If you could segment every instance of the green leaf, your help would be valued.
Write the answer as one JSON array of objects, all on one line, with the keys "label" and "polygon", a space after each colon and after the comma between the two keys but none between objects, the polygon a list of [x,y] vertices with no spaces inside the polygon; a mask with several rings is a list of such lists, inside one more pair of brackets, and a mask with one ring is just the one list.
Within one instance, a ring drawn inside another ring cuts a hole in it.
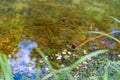
[{"label": "green leaf", "polygon": [[120,20],[112,16],[110,16],[112,19],[119,23],[120,23]]}]

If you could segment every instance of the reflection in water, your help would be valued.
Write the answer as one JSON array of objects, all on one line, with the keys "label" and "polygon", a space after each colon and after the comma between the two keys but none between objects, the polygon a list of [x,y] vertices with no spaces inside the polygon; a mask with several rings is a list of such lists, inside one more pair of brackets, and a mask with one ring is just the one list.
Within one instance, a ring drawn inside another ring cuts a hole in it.
[{"label": "reflection in water", "polygon": [[[36,69],[35,64],[36,58],[31,59],[30,57],[32,49],[36,47],[37,47],[38,44],[36,42],[32,42],[28,40],[24,42],[20,42],[18,46],[19,47],[19,51],[20,52],[16,53],[15,57],[18,59],[11,59],[13,58],[9,57],[9,63],[12,69],[14,77],[15,80],[22,80],[24,78],[29,78],[31,80],[35,80],[36,76],[35,73],[36,75]],[[47,66],[44,62],[42,65],[43,65],[43,69],[42,67],[39,71],[39,77],[41,78],[47,74],[49,72],[46,70]]]}]

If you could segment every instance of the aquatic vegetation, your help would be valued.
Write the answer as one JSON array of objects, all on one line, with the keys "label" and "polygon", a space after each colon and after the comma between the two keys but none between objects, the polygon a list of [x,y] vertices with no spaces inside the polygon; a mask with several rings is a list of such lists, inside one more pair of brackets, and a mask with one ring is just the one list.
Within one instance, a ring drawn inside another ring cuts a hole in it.
[{"label": "aquatic vegetation", "polygon": [[[20,42],[20,38],[24,35],[28,36],[29,37],[34,36],[39,44],[43,51],[47,51],[45,50],[49,48],[49,49],[54,51],[54,53],[55,53],[62,48],[66,48],[66,44],[70,44],[71,45],[75,43],[84,41],[87,37],[86,32],[89,30],[94,30],[97,28],[101,31],[109,32],[110,30],[111,25],[113,25],[113,20],[112,20],[106,15],[116,16],[115,13],[111,14],[113,13],[111,12],[116,12],[120,10],[116,10],[118,6],[118,2],[120,1],[101,1],[92,0],[93,2],[92,4],[91,1],[89,1],[85,2],[80,0],[70,0],[64,1],[62,2],[58,0],[51,0],[53,1],[45,0],[35,0],[37,1],[29,0],[24,0],[20,1],[2,1],[2,4],[0,4],[3,7],[0,9],[1,11],[1,20],[0,25],[1,23],[0,30],[2,35],[7,36],[8,36],[15,45],[10,46],[13,47],[14,47]],[[78,4],[75,4],[72,2],[77,1],[78,1]],[[108,8],[112,6],[111,5],[115,7],[110,8]],[[118,30],[119,30],[119,26],[118,28],[114,28]],[[11,49],[10,47],[9,51]],[[5,5],[8,4],[7,6]]]},{"label": "aquatic vegetation", "polygon": [[[0,79],[7,80],[37,80],[35,79],[42,80],[82,80],[86,79],[95,80],[119,80],[120,76],[120,66],[119,62],[120,58],[119,52],[120,47],[119,42],[120,44],[120,19],[119,21],[120,13],[120,0],[107,0],[103,1],[97,0],[63,0],[65,1],[57,0],[2,0],[0,6],[1,6],[0,11],[0,19],[1,17],[0,24],[0,51],[3,53],[0,53]],[[88,33],[86,32],[91,31]]]},{"label": "aquatic vegetation", "polygon": [[[50,63],[42,51],[38,48],[35,48],[36,47],[37,47],[37,43],[36,42],[32,42],[28,40],[27,40],[23,42],[20,42],[18,46],[20,50],[19,51],[16,55],[13,55],[17,57],[16,59],[15,59],[10,56],[9,57],[9,63],[13,72],[13,76],[14,80],[22,80],[26,79],[35,80],[37,78],[40,78],[42,80],[46,80],[46,79],[50,80],[55,79],[55,80],[60,79],[69,79],[73,80],[75,77],[76,79],[83,78],[81,77],[79,76],[81,75],[85,76],[84,78],[86,77],[87,78],[87,77],[92,78],[93,78],[91,75],[91,77],[86,75],[83,73],[78,75],[79,72],[74,72],[75,76],[71,76],[73,75],[69,73],[72,71],[75,67],[76,69],[76,66],[81,66],[79,65],[83,62],[83,65],[87,65],[89,66],[87,62],[84,62],[86,60],[89,58],[93,57],[94,56],[98,56],[96,55],[104,53],[109,50],[99,50],[91,53],[82,57],[78,60],[73,63],[72,65],[61,68],[57,70],[53,69]],[[98,70],[102,68],[105,70],[104,78],[102,79],[106,79],[105,80],[109,78],[110,77],[112,78],[110,79],[115,79],[118,77],[114,77],[117,75],[109,76],[112,75],[107,73],[109,73],[108,71],[108,67],[111,71],[111,69],[115,72],[116,72],[115,68],[116,66],[119,70],[119,64],[117,62],[115,63],[111,61],[110,63],[113,63],[115,67],[112,67],[115,69],[109,68],[110,64],[108,66],[104,59],[106,58],[102,58],[102,66],[100,63],[99,66],[95,69],[99,69]],[[36,74],[37,70],[35,66],[35,58],[33,59],[30,58],[31,52],[34,47],[36,50],[37,50],[44,60],[46,62],[42,62],[42,66],[39,70],[38,68],[38,77],[37,76]],[[97,63],[92,60],[93,61],[92,64],[95,65],[93,64],[98,64],[100,60],[99,59]],[[101,34],[103,33],[97,32],[92,32],[90,33],[96,33]],[[103,35],[105,35],[112,38],[112,36],[105,34]],[[98,76],[100,77],[95,77],[95,78],[99,79],[103,77]],[[59,73],[60,78],[56,77],[59,76],[55,74]],[[116,37],[115,39],[114,37],[113,39],[117,41]],[[85,69],[88,70],[87,66]],[[102,76],[103,73],[99,74]],[[90,67],[88,68],[92,68],[94,67]],[[95,72],[94,74],[97,76]],[[110,60],[106,61],[109,62],[109,61]],[[101,66],[103,67],[100,67]],[[66,76],[68,77],[65,77]]]}]

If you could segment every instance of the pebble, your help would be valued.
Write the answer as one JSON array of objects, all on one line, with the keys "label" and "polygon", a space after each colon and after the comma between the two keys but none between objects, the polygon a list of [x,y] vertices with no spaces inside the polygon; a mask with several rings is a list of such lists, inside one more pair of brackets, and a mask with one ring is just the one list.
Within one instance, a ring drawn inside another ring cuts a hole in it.
[{"label": "pebble", "polygon": [[87,65],[89,63],[85,61],[84,60],[83,65]]},{"label": "pebble", "polygon": [[91,58],[87,58],[88,61],[93,60]]},{"label": "pebble", "polygon": [[63,64],[61,64],[62,69],[64,67],[66,66]]},{"label": "pebble", "polygon": [[120,58],[120,55],[117,56]]},{"label": "pebble", "polygon": [[62,56],[60,55],[59,56],[58,55],[56,59],[58,60],[61,60],[62,58]]},{"label": "pebble", "polygon": [[79,68],[77,65],[76,67],[77,71]]},{"label": "pebble", "polygon": [[47,67],[44,69],[49,72],[50,72],[50,69]]},{"label": "pebble", "polygon": [[84,65],[80,64],[77,66],[81,67]]},{"label": "pebble", "polygon": [[87,70],[89,68],[87,66],[83,66],[85,67],[83,68]]},{"label": "pebble", "polygon": [[89,53],[85,50],[83,50],[83,53],[86,55]]},{"label": "pebble", "polygon": [[69,50],[68,53],[70,56],[72,54]]},{"label": "pebble", "polygon": [[67,49],[64,49],[62,53],[63,54],[67,54]]}]

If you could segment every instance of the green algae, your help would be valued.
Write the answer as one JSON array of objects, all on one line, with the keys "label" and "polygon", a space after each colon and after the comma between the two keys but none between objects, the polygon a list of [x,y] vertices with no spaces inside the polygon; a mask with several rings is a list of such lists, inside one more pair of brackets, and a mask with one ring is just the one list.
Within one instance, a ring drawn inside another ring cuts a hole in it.
[{"label": "green algae", "polygon": [[[89,36],[85,33],[88,31],[93,30],[97,30],[105,32],[111,32],[110,28],[114,26],[118,29],[119,29],[119,25],[118,23],[116,27],[116,22],[114,25],[114,21],[108,16],[114,16],[119,17],[117,6],[118,7],[118,1],[111,3],[112,1],[99,1],[91,0],[94,2],[92,3],[87,0],[86,1],[76,0],[69,0],[65,1],[55,0],[35,0],[37,1],[29,0],[24,0],[20,1],[2,1],[1,6],[2,6],[0,10],[1,11],[0,15],[1,20],[0,21],[0,32],[1,44],[3,45],[3,44],[2,40],[6,40],[6,38],[11,42],[4,43],[4,45],[3,47],[2,45],[0,50],[8,54],[12,52],[14,48],[21,40],[25,35],[28,39],[31,39],[31,37],[35,37],[35,41],[39,43],[39,47],[44,51],[51,50],[53,50],[53,53],[59,52],[63,49],[67,48],[68,43],[71,47],[74,43],[80,44],[85,40],[89,38]],[[74,3],[74,1],[81,2],[79,3]],[[8,48],[4,46],[10,46]],[[112,10],[111,8],[110,6],[112,6]]]}]

